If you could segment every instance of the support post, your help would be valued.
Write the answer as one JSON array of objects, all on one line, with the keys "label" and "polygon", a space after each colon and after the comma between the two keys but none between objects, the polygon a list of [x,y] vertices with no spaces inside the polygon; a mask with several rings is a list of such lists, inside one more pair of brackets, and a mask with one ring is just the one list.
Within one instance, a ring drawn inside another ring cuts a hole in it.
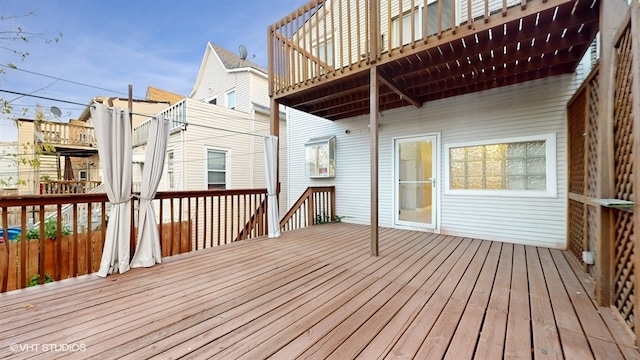
[{"label": "support post", "polygon": [[[636,154],[633,161],[634,175],[633,182],[635,189],[640,185],[640,173],[638,157],[640,153],[640,114],[640,39],[637,35],[640,31],[640,0],[631,5],[631,34],[637,34],[631,39],[632,55],[632,91],[633,95],[632,108],[634,140],[633,147],[633,154]],[[640,308],[640,299],[637,295],[640,288],[640,276],[637,276],[640,272],[640,234],[638,227],[640,224],[640,199],[637,189],[633,196],[634,205],[633,216],[634,236],[633,240],[634,244],[634,262],[635,280],[634,287],[636,292],[634,308],[635,314],[637,315]],[[636,339],[640,336],[640,316],[636,316],[634,318],[634,324]]]},{"label": "support post", "polygon": [[280,115],[279,104],[277,100],[272,97],[270,107],[270,135],[276,136],[278,138],[277,142],[276,165],[277,170],[276,171],[277,174],[276,179],[277,197],[279,203],[280,197]]},{"label": "support post", "polygon": [[372,66],[370,72],[370,122],[369,126],[370,130],[370,176],[371,180],[370,199],[371,204],[370,217],[370,222],[371,232],[370,236],[371,244],[371,256],[378,256],[378,203],[378,137],[379,115],[379,96],[378,75],[376,66]]},{"label": "support post", "polygon": [[[599,198],[614,198],[615,187],[613,167],[614,166],[613,131],[613,110],[615,77],[614,38],[628,7],[626,1],[620,0],[600,1],[600,22],[601,44],[599,83],[600,88],[599,115],[599,137],[598,145],[599,163],[598,186],[597,193]],[[611,278],[613,263],[613,231],[612,210],[601,206],[597,210],[597,218],[596,257],[595,296],[598,303],[603,306],[610,306],[612,297]]]},{"label": "support post", "polygon": [[369,47],[370,45],[369,54],[369,62],[373,64],[376,63],[379,58],[380,54],[380,35],[381,33],[379,28],[380,6],[380,0],[369,0],[369,7],[370,8],[369,15],[370,16],[369,23]]}]

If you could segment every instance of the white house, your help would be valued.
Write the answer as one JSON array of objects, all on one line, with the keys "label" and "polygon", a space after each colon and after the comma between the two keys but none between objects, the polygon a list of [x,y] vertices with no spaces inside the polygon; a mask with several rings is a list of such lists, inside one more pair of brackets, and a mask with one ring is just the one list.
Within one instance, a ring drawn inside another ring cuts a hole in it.
[{"label": "white house", "polygon": [[[164,170],[165,174],[158,190],[201,190],[218,188],[233,189],[265,187],[264,152],[263,136],[269,134],[269,103],[267,70],[260,66],[212,43],[208,43],[203,58],[193,89],[188,97],[168,108],[158,115],[172,121],[171,130]],[[148,124],[144,123],[134,130],[134,164],[134,182],[141,177]],[[281,178],[281,213],[287,210],[287,178]],[[280,138],[280,149],[287,149],[286,135]],[[285,155],[280,157],[281,168],[286,168],[287,160]],[[286,121],[282,120],[281,128],[286,129]]]},{"label": "white house", "polygon": [[[590,59],[578,66],[597,30],[592,21],[595,10],[582,2],[570,20],[559,17],[573,9],[568,2],[554,11],[552,4],[534,3],[520,9],[519,2],[482,2],[460,2],[453,13],[450,1],[406,1],[400,2],[381,1],[375,9],[371,3],[348,4],[343,1],[323,1],[303,14],[292,15],[271,28],[273,92],[277,103],[289,106],[287,120],[290,193],[299,193],[309,186],[336,185],[337,215],[346,221],[371,225],[372,197],[376,197],[377,215],[374,219],[380,226],[430,231],[447,234],[558,248],[567,247],[567,104],[589,71]],[[550,30],[547,39],[564,37],[563,44],[545,43],[537,32],[526,33],[539,19],[565,28],[564,33]],[[327,141],[327,154],[318,152],[318,141]],[[380,41],[369,41],[374,32]],[[319,116],[309,122],[309,113]],[[377,186],[377,195],[372,195],[372,186]],[[376,132],[372,134],[372,123],[376,122]],[[372,151],[378,152],[374,163]],[[377,166],[376,179],[371,174]]]},{"label": "white house", "polygon": [[18,159],[19,147],[17,142],[0,142],[0,194],[12,194],[17,193],[17,184],[19,179],[18,166]]}]

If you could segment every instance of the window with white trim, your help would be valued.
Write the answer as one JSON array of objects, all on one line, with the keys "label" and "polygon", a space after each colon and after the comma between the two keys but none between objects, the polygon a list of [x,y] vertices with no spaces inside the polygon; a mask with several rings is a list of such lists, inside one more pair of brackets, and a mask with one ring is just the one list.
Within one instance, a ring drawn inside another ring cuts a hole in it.
[{"label": "window with white trim", "polygon": [[226,93],[227,107],[231,109],[235,109],[236,107],[236,91],[234,90],[232,90]]},{"label": "window with white trim", "polygon": [[173,150],[169,150],[167,153],[167,166],[168,184],[168,188],[170,189],[174,189],[175,187],[174,174],[174,154]]},{"label": "window with white trim", "polygon": [[557,196],[555,133],[542,136],[522,138],[516,138],[493,141],[456,144],[445,144],[446,164],[446,182],[445,193],[452,194],[502,195],[509,196]]},{"label": "window with white trim", "polygon": [[207,149],[207,189],[226,189],[227,181],[227,152],[225,151]]}]

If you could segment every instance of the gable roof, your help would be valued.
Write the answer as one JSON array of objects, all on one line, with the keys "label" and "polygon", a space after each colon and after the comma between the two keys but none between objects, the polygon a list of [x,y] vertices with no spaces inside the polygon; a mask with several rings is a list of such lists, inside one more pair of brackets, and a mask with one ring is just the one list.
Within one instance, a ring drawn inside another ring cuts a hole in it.
[{"label": "gable roof", "polygon": [[180,101],[185,98],[184,96],[151,86],[147,86],[146,100],[164,101],[168,101],[172,105]]},{"label": "gable roof", "polygon": [[211,47],[213,48],[225,68],[230,70],[233,69],[245,68],[249,67],[262,72],[266,74],[268,71],[267,69],[251,61],[241,59],[239,55],[228,50],[212,42],[210,42]]}]

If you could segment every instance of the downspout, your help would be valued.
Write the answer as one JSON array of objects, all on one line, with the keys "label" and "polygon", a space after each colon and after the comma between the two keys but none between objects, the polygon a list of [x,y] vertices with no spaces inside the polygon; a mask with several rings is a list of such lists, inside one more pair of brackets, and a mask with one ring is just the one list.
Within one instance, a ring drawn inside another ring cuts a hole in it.
[{"label": "downspout", "polygon": [[185,133],[187,128],[186,124],[187,122],[188,102],[186,98],[184,101],[184,117],[182,120],[184,124],[182,125],[180,130],[181,138],[180,140],[181,144],[181,155],[180,178],[180,189],[184,191],[185,190],[185,176],[186,170],[185,172],[186,162],[186,153],[185,155],[186,148],[185,144],[186,138]]},{"label": "downspout", "polygon": [[[250,142],[250,184],[250,188],[253,188],[255,184],[255,176],[254,172],[255,158],[255,138],[252,136],[250,136],[251,141]],[[251,110],[251,117],[250,134],[255,134],[255,127],[256,115],[255,107],[252,103]]]}]

